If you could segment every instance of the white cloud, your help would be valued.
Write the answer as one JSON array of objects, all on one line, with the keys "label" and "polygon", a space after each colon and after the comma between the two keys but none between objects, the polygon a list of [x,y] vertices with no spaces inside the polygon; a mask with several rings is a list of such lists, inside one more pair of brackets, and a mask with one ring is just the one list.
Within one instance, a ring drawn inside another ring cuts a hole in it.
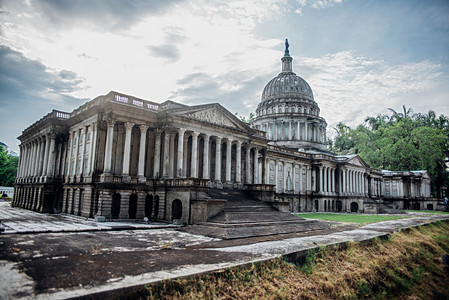
[{"label": "white cloud", "polygon": [[[333,127],[340,121],[353,126],[361,124],[367,116],[374,116],[381,113],[387,113],[387,108],[399,108],[403,105],[411,107],[416,111],[428,111],[429,103],[435,91],[444,89],[444,78],[440,65],[426,61],[396,65],[380,60],[372,60],[349,51],[345,51],[316,58],[300,58],[302,71],[300,75],[306,79],[314,92],[315,100],[321,108],[321,115],[328,121],[328,131],[332,131]],[[426,101],[422,98],[422,94],[427,94]]]},{"label": "white cloud", "polygon": [[312,8],[319,9],[330,7],[334,5],[334,4],[338,4],[342,3],[342,0],[297,0],[298,4],[302,7],[307,6],[311,6]]}]

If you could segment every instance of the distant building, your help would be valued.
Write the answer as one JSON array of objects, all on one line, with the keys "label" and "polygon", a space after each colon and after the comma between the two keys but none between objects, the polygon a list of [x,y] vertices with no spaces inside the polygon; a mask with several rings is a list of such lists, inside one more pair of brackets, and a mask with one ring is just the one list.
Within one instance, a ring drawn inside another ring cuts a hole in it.
[{"label": "distant building", "polygon": [[0,186],[0,198],[4,196],[2,195],[6,195],[9,198],[13,198],[14,194],[14,187],[8,187]]},{"label": "distant building", "polygon": [[242,190],[282,211],[359,212],[376,213],[411,207],[436,209],[436,201],[430,198],[430,180],[426,171],[390,172],[371,169],[358,155],[338,156],[326,151],[326,122],[320,115],[320,110],[306,81],[292,72],[292,61],[287,47],[282,62],[282,72],[266,85],[254,119],[251,124],[244,123],[218,103],[190,106],[170,101],[159,104],[154,102],[115,92],[95,98],[69,113],[55,110],[25,129],[19,138],[21,154],[16,183],[15,204],[24,208],[45,212],[62,212],[89,217],[96,215],[125,219],[133,219],[147,217],[170,221],[176,219],[192,224],[205,221],[223,210],[223,200],[215,199],[211,191]]}]

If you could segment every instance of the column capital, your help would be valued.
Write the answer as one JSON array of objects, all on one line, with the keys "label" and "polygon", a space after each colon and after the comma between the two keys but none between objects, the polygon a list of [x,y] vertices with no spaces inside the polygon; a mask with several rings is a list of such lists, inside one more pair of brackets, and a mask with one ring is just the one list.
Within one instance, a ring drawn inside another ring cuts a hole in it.
[{"label": "column capital", "polygon": [[177,130],[179,134],[184,134],[186,130],[185,128],[178,128]]},{"label": "column capital", "polygon": [[149,126],[144,124],[140,125],[139,124],[139,128],[142,134],[144,131],[146,134],[147,129],[148,131]]},{"label": "column capital", "polygon": [[232,140],[229,138],[227,138],[226,143],[228,145],[232,145]]},{"label": "column capital", "polygon": [[132,129],[135,124],[130,122],[125,122],[124,125],[127,131],[133,130]]},{"label": "column capital", "polygon": [[237,139],[236,143],[238,147],[241,147],[242,143],[242,141],[238,140]]},{"label": "column capital", "polygon": [[200,133],[193,131],[195,132],[192,132],[191,136],[193,137],[191,138],[197,138]]},{"label": "column capital", "polygon": [[115,125],[116,121],[115,119],[108,119],[107,122],[107,127],[113,127]]},{"label": "column capital", "polygon": [[210,135],[206,134],[204,134],[204,140],[205,142],[209,142],[210,138]]},{"label": "column capital", "polygon": [[216,136],[215,138],[216,142],[220,142],[220,144],[223,138],[220,136]]}]

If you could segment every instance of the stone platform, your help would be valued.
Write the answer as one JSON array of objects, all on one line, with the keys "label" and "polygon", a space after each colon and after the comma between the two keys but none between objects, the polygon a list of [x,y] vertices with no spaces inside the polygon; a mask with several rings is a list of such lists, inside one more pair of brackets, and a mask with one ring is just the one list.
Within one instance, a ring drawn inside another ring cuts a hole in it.
[{"label": "stone platform", "polygon": [[273,208],[268,204],[262,201],[254,200],[249,193],[243,191],[233,190],[211,190],[210,193],[211,198],[218,199],[223,199],[227,201],[222,212],[205,222],[182,229],[189,233],[205,235],[211,237],[223,239],[232,239],[295,233],[327,229],[328,224],[314,220],[308,220],[296,216],[286,212],[281,212]]}]

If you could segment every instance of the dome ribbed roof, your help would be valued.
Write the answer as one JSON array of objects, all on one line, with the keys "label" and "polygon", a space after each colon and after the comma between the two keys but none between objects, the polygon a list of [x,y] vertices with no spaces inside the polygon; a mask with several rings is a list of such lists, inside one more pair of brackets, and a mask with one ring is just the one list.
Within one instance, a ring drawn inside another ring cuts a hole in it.
[{"label": "dome ribbed roof", "polygon": [[261,99],[262,102],[267,100],[283,98],[300,99],[314,101],[313,92],[309,85],[305,80],[298,76],[293,72],[283,72],[268,82],[263,91]]}]

